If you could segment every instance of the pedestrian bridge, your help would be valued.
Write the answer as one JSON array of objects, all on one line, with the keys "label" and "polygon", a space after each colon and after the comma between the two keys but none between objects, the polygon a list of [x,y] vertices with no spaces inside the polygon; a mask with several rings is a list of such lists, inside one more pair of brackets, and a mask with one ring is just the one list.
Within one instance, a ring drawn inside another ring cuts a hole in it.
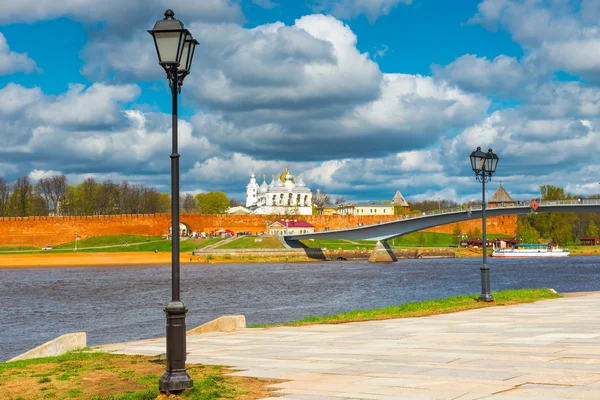
[{"label": "pedestrian bridge", "polygon": [[[284,235],[285,241],[295,241],[307,239],[325,239],[372,240],[383,241],[432,227],[480,218],[482,217],[482,206],[463,207],[430,212],[414,215],[405,215],[395,221],[354,228],[306,234]],[[546,212],[600,212],[600,199],[579,200],[539,201],[537,211],[527,202],[518,202],[514,205],[486,208],[486,216],[497,216]]]}]

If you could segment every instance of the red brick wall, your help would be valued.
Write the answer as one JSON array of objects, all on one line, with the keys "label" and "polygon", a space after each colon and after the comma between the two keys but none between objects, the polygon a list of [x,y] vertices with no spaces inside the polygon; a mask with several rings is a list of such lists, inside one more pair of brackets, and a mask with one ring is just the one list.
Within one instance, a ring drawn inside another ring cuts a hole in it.
[{"label": "red brick wall", "polygon": [[[116,234],[165,235],[170,224],[170,214],[148,214],[143,215],[94,216],[82,217],[52,217],[0,218],[0,245],[27,245],[39,247],[73,241],[76,233],[82,238],[92,236]],[[230,229],[235,232],[246,231],[257,233],[265,231],[266,221],[274,222],[268,216],[250,215],[214,215],[182,214],[180,220],[193,231],[199,232],[222,228]],[[319,232],[328,226],[330,230],[355,227],[360,223],[366,225],[395,220],[395,216],[332,216],[303,216],[299,218],[313,224]],[[487,218],[488,233],[499,233],[514,236],[516,216]],[[481,228],[481,220],[470,220],[460,224],[464,234],[477,227]],[[431,228],[429,231],[451,233],[455,224]]]}]

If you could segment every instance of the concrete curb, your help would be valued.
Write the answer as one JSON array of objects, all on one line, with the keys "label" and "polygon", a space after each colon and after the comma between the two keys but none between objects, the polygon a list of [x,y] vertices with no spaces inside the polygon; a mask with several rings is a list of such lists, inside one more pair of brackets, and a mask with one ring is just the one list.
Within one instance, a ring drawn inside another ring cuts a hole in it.
[{"label": "concrete curb", "polygon": [[77,332],[62,335],[22,354],[9,360],[8,362],[53,356],[58,356],[64,354],[69,351],[77,349],[85,348],[87,344],[86,332]]},{"label": "concrete curb", "polygon": [[244,315],[233,315],[231,316],[223,316],[199,326],[188,331],[186,335],[196,335],[205,333],[216,332],[229,332],[238,330],[246,328],[246,319]]}]

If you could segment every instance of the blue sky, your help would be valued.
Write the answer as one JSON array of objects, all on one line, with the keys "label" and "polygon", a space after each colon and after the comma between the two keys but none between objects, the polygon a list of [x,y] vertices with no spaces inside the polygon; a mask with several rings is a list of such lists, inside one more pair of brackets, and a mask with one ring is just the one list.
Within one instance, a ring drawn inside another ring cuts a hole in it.
[{"label": "blue sky", "polygon": [[598,129],[600,106],[600,3],[594,0],[362,0],[178,0],[49,2],[8,0],[0,5],[0,134],[0,176],[10,181],[26,174],[34,179],[62,172],[75,184],[90,176],[118,181],[125,179],[169,191],[170,98],[147,31],[169,6],[201,42],[182,92],[180,120],[183,191],[190,192],[221,190],[241,201],[251,168],[260,176],[280,173],[288,163],[294,174],[302,173],[308,185],[351,200],[388,199],[399,189],[409,199],[443,198],[461,201],[479,198],[479,187],[470,170],[467,156],[476,146],[493,147],[501,158],[491,191],[501,181],[514,198],[536,197],[538,185],[552,183],[576,194],[589,195],[598,193],[600,135]]}]

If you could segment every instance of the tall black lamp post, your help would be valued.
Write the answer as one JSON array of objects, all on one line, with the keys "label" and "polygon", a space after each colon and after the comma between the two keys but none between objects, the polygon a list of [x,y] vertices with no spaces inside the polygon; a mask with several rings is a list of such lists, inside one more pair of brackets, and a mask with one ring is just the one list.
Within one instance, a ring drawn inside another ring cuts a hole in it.
[{"label": "tall black lamp post", "polygon": [[498,156],[489,149],[487,153],[483,153],[480,147],[477,147],[476,151],[472,152],[470,157],[472,168],[476,175],[476,179],[482,183],[482,232],[483,260],[481,270],[482,293],[479,298],[482,301],[490,302],[494,300],[490,290],[490,269],[487,263],[486,244],[487,244],[486,231],[486,211],[485,188],[485,184],[491,180],[499,160]]},{"label": "tall black lamp post", "polygon": [[156,22],[154,28],[148,31],[153,37],[158,56],[159,62],[166,72],[172,96],[172,143],[171,166],[172,256],[172,299],[165,309],[167,322],[166,331],[166,348],[167,366],[166,371],[160,379],[159,388],[161,392],[176,393],[193,387],[193,381],[187,373],[185,368],[186,354],[186,329],[185,318],[187,310],[180,298],[180,274],[179,201],[179,162],[177,128],[178,124],[178,98],[184,78],[190,73],[195,47],[198,43],[184,27],[182,22],[174,18],[174,12],[169,9],[164,14],[165,18]]}]

